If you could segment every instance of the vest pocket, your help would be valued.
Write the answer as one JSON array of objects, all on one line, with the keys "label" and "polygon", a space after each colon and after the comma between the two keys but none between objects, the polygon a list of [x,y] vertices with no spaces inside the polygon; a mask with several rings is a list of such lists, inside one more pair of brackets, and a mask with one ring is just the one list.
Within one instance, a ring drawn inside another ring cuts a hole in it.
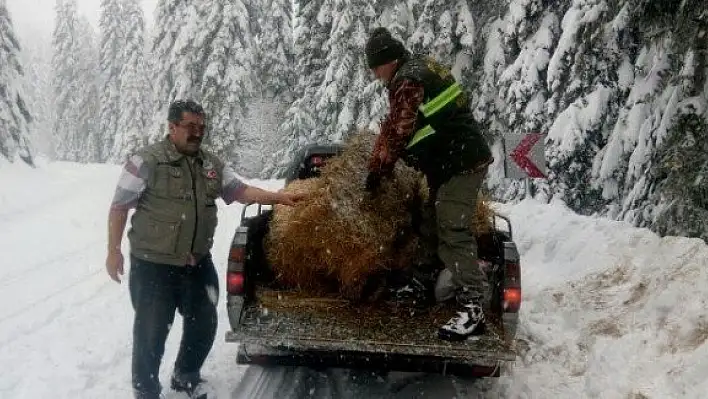
[{"label": "vest pocket", "polygon": [[186,191],[186,182],[188,178],[184,176],[184,173],[180,166],[164,165],[158,165],[157,169],[156,178],[153,189],[156,195],[163,198],[185,199]]},{"label": "vest pocket", "polygon": [[170,197],[180,199],[184,199],[186,192],[185,177],[183,177],[183,172],[181,168],[176,167],[172,167],[170,171],[170,175],[168,183],[168,191]]},{"label": "vest pocket", "polygon": [[177,252],[181,226],[181,221],[160,220],[152,215],[148,214],[138,220],[138,224],[133,226],[137,233],[138,239],[136,243],[139,248],[145,249],[151,252],[162,254],[173,254]]}]

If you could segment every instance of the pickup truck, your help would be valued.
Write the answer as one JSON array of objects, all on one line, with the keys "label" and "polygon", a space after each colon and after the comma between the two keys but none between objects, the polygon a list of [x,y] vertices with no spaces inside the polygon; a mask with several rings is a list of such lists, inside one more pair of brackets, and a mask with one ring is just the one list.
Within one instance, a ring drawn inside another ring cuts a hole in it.
[{"label": "pickup truck", "polygon": [[[491,293],[488,327],[485,333],[462,342],[448,342],[437,338],[437,328],[451,316],[452,307],[433,305],[426,309],[386,301],[376,304],[354,304],[336,297],[310,297],[279,286],[266,258],[264,245],[272,210],[258,205],[249,205],[244,208],[230,248],[226,279],[228,315],[231,329],[226,333],[226,342],[239,343],[237,363],[267,366],[302,366],[320,370],[330,368],[364,369],[376,372],[423,372],[474,378],[499,376],[502,366],[515,360],[514,339],[521,302],[520,269],[519,255],[513,240],[510,220],[496,214],[493,231],[478,238],[480,263],[488,276]],[[341,145],[316,145],[303,148],[285,174],[285,183],[317,176],[327,159],[342,153]],[[507,229],[498,228],[503,222]]]}]

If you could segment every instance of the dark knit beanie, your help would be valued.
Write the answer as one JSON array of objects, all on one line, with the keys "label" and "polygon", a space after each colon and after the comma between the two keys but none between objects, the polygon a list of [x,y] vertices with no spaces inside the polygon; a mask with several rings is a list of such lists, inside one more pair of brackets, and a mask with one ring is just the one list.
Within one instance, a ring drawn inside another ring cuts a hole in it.
[{"label": "dark knit beanie", "polygon": [[402,59],[406,57],[408,53],[403,44],[399,41],[392,37],[391,33],[386,28],[381,27],[374,29],[366,43],[365,50],[368,67],[371,69],[398,59]]}]

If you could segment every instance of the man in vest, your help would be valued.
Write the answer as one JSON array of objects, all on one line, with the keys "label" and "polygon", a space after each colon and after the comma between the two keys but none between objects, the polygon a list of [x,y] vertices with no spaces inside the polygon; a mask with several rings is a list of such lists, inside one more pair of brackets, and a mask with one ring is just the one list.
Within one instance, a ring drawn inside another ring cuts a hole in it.
[{"label": "man in vest", "polygon": [[472,229],[478,194],[492,159],[491,151],[469,109],[467,97],[448,69],[429,57],[411,55],[400,41],[396,40],[386,28],[376,28],[368,39],[365,49],[368,66],[377,78],[385,84],[388,90],[390,110],[382,125],[369,164],[366,188],[374,194],[382,179],[390,174],[399,157],[425,175],[430,189],[430,200],[425,208],[421,230],[428,253],[435,254],[445,267],[438,276],[435,291],[436,300],[442,302],[455,298],[461,307],[458,314],[438,329],[438,337],[448,340],[463,340],[484,330],[484,316],[483,305],[487,297],[485,277],[478,265],[476,238]]},{"label": "man in vest", "polygon": [[120,177],[109,213],[107,271],[111,278],[120,283],[124,260],[121,251],[121,243],[129,209],[135,208],[129,233],[131,265],[129,279],[131,301],[134,308],[132,379],[135,397],[141,399],[160,398],[159,369],[167,336],[177,309],[183,317],[183,334],[171,381],[171,388],[195,398],[206,398],[200,370],[212,346],[217,328],[218,278],[210,255],[217,218],[216,199],[220,197],[228,204],[233,202],[292,205],[301,200],[302,196],[279,192],[265,191],[239,181],[234,171],[213,154],[200,148],[206,130],[205,113],[202,107],[193,101],[176,101],[170,105],[168,113],[169,134],[160,142],[143,149],[128,160]]}]

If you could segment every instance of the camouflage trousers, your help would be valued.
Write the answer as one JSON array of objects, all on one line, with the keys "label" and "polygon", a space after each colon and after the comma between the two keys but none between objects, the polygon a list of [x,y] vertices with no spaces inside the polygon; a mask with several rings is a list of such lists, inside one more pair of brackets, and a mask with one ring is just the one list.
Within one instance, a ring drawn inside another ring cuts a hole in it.
[{"label": "camouflage trousers", "polygon": [[420,251],[424,260],[430,264],[434,263],[433,259],[437,258],[445,266],[438,276],[435,288],[435,297],[438,303],[456,297],[459,302],[480,301],[486,300],[488,288],[486,277],[478,265],[478,249],[474,229],[474,221],[476,214],[478,194],[487,172],[486,166],[483,170],[462,174],[455,176],[435,190],[431,190],[431,197],[423,209],[420,231],[422,237]]}]

